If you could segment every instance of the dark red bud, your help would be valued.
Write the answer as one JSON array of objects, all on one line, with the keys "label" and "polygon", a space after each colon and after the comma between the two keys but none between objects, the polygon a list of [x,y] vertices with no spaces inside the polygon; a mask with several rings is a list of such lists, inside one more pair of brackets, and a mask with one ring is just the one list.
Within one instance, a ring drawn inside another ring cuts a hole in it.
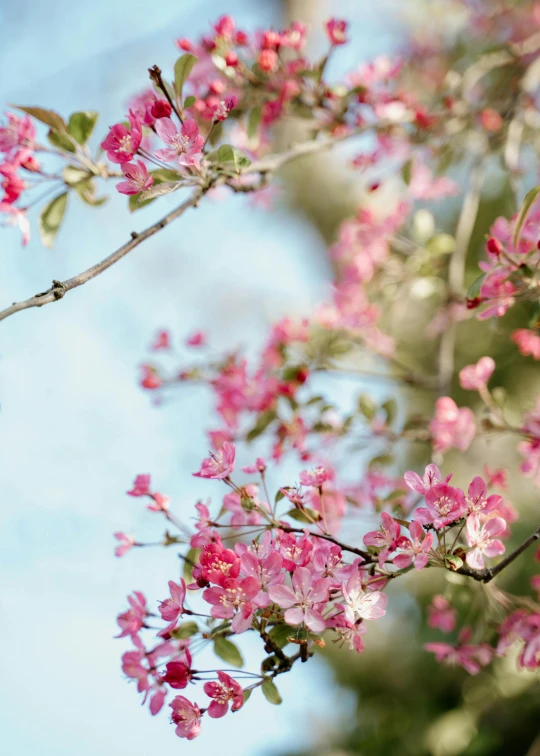
[{"label": "dark red bud", "polygon": [[503,246],[499,240],[493,237],[492,237],[487,240],[486,245],[486,249],[490,254],[494,255],[499,256],[503,250]]},{"label": "dark red bud", "polygon": [[172,107],[167,101],[163,99],[159,99],[154,102],[151,109],[151,113],[154,118],[159,119],[167,117],[171,117],[170,116],[172,112]]}]

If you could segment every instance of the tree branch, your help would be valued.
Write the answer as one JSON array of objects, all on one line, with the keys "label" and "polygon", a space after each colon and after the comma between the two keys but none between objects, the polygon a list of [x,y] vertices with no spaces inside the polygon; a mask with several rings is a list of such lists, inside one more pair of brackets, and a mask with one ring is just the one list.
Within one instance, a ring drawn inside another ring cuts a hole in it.
[{"label": "tree branch", "polygon": [[465,565],[455,571],[458,573],[470,577],[479,582],[488,583],[500,573],[536,541],[540,539],[540,527],[538,527],[524,542],[502,560],[494,567],[481,570],[474,570]]}]

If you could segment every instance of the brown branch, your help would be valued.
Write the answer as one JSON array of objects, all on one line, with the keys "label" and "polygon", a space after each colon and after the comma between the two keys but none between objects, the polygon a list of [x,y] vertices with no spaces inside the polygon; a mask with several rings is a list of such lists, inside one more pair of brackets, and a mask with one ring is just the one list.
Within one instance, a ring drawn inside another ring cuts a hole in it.
[{"label": "brown branch", "polygon": [[465,565],[455,571],[462,574],[480,582],[488,583],[499,574],[536,541],[540,539],[540,527],[538,527],[524,542],[502,560],[494,567],[481,570],[475,570]]},{"label": "brown branch", "polygon": [[[376,562],[378,558],[366,551],[343,543],[331,535],[309,531],[309,535],[326,540],[338,546],[343,550],[360,556],[368,563]],[[280,524],[278,528],[284,532],[304,534],[305,529],[288,526]]]},{"label": "brown branch", "polygon": [[133,232],[131,240],[104,259],[81,273],[63,282],[54,280],[52,285],[48,290],[21,302],[16,302],[0,312],[0,321],[22,310],[38,307],[54,302],[64,297],[67,292],[80,286],[99,275],[124,257],[140,244],[161,230],[183,214],[188,208],[196,206],[206,190],[199,188],[193,192],[191,196],[178,207],[141,233]]}]

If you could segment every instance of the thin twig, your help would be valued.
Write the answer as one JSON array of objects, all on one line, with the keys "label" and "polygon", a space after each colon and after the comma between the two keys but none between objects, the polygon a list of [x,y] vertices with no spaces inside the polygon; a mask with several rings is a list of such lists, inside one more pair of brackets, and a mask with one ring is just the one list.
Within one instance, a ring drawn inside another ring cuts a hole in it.
[{"label": "thin twig", "polygon": [[540,527],[538,527],[525,541],[495,566],[491,568],[487,568],[482,570],[476,570],[469,568],[466,564],[456,570],[460,574],[470,577],[479,582],[488,583],[499,574],[519,556],[532,544],[536,541],[540,539]]}]

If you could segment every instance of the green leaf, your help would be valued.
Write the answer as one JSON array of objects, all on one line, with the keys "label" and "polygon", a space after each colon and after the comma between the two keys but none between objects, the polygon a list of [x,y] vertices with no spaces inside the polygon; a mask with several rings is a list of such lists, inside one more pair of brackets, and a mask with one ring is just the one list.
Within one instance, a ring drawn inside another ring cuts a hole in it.
[{"label": "green leaf", "polygon": [[196,97],[191,95],[185,99],[183,107],[186,109],[190,108],[196,101]]},{"label": "green leaf", "polygon": [[252,693],[252,689],[244,689],[243,692],[243,700],[244,704],[248,701]]},{"label": "green leaf", "polygon": [[278,502],[285,498],[285,494],[280,490],[279,489],[275,496],[275,504],[280,503]]},{"label": "green leaf", "polygon": [[276,625],[270,630],[269,635],[271,639],[279,648],[283,648],[290,642],[288,638],[296,638],[296,632],[298,628],[294,628],[284,623]]},{"label": "green leaf", "polygon": [[447,567],[453,571],[456,571],[462,567],[464,563],[462,559],[458,556],[448,556],[448,554],[445,558],[445,563]]},{"label": "green leaf", "polygon": [[246,440],[250,442],[260,436],[276,418],[276,412],[273,410],[268,410],[260,414],[255,425],[246,435]]},{"label": "green leaf", "polygon": [[251,162],[243,152],[229,144],[225,144],[220,146],[218,150],[210,155],[209,158],[221,165],[230,166],[237,173],[239,173],[241,169],[249,166]]},{"label": "green leaf", "polygon": [[186,639],[191,637],[198,633],[199,629],[196,623],[192,621],[190,621],[182,624],[171,632],[172,637],[176,639]]},{"label": "green leaf", "polygon": [[192,573],[193,565],[197,563],[200,555],[200,550],[191,548],[185,555],[183,571],[183,578],[187,583],[191,583],[192,579]]},{"label": "green leaf", "polygon": [[174,80],[176,93],[179,99],[182,100],[182,94],[183,86],[189,75],[192,69],[198,60],[198,58],[190,53],[186,53],[177,60],[174,66],[175,79]]},{"label": "green leaf", "polygon": [[540,185],[530,190],[525,197],[515,222],[513,237],[513,245],[515,250],[517,250],[520,235],[531,207],[534,203],[540,193]]},{"label": "green leaf", "polygon": [[91,177],[85,181],[75,184],[73,188],[79,198],[86,204],[93,206],[99,206],[105,203],[109,199],[105,196],[97,197],[95,196],[96,190],[95,182]]},{"label": "green leaf", "polygon": [[261,688],[263,693],[265,697],[271,704],[278,705],[282,703],[282,699],[279,693],[277,688],[272,680],[268,678],[262,683]]},{"label": "green leaf", "polygon": [[141,203],[173,192],[180,188],[183,183],[178,181],[176,182],[164,182],[155,184],[148,189],[140,193],[136,202]]},{"label": "green leaf", "polygon": [[466,295],[467,300],[475,300],[481,297],[481,288],[486,277],[488,273],[484,273],[477,278],[476,278],[469,288]]},{"label": "green leaf", "polygon": [[359,411],[363,414],[366,419],[370,421],[374,419],[377,411],[377,407],[374,401],[370,396],[366,394],[361,394],[358,400],[358,407]]},{"label": "green leaf", "polygon": [[59,114],[52,110],[45,109],[40,107],[12,105],[14,107],[28,114],[37,120],[47,125],[52,129],[56,131],[63,132],[67,132],[67,126],[63,118]]},{"label": "green leaf", "polygon": [[298,509],[300,508],[295,508],[285,513],[294,520],[306,523],[311,523],[319,521],[321,519],[321,515],[316,511],[308,508]]},{"label": "green leaf", "polygon": [[410,184],[412,173],[413,161],[411,157],[403,166],[401,172],[404,183],[408,186]]},{"label": "green leaf", "polygon": [[389,454],[381,454],[372,458],[369,463],[369,468],[387,466],[393,464],[394,460],[393,455]]},{"label": "green leaf", "polygon": [[385,412],[388,425],[392,425],[396,418],[398,406],[395,398],[391,398],[383,403],[380,408]]},{"label": "green leaf", "polygon": [[47,135],[48,140],[53,146],[57,148],[68,152],[75,153],[76,151],[76,147],[72,139],[68,134],[51,130],[50,130]]},{"label": "green leaf", "polygon": [[72,114],[69,119],[68,128],[69,133],[79,144],[84,145],[91,135],[98,119],[98,113],[94,111],[80,111]]},{"label": "green leaf", "polygon": [[39,230],[42,242],[45,246],[51,248],[53,244],[63,219],[65,213],[67,201],[67,192],[63,192],[46,205],[42,210],[39,217]]},{"label": "green leaf", "polygon": [[214,640],[214,651],[216,655],[227,663],[235,667],[241,668],[244,664],[243,658],[239,650],[235,644],[221,636],[217,636]]},{"label": "green leaf", "polygon": [[62,177],[66,183],[70,186],[74,186],[74,185],[91,177],[87,169],[83,168],[73,165],[68,165],[64,167],[62,173]]},{"label": "green leaf", "polygon": [[[164,168],[162,168],[149,172],[154,178],[154,186],[166,182],[177,181],[181,178],[178,173],[172,170]],[[138,195],[130,195],[128,202],[128,206],[131,213],[149,204],[154,201],[157,197],[150,198],[139,202],[140,194]]]}]

